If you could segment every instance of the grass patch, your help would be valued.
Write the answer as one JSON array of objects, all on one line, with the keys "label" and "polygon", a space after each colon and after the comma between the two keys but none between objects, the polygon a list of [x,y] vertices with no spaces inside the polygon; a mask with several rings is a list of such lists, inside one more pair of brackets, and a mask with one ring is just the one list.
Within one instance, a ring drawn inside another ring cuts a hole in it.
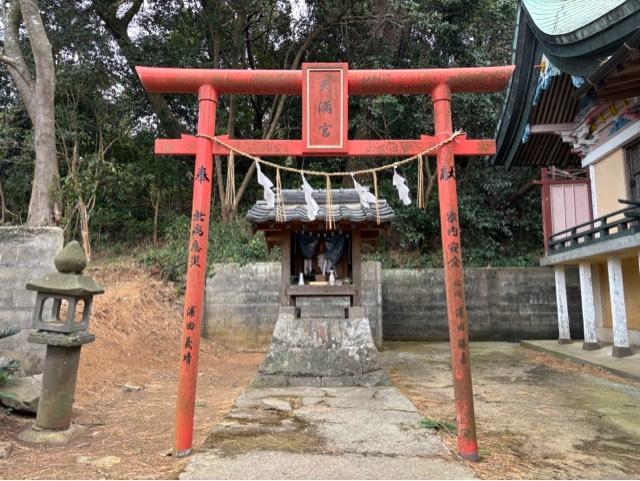
[{"label": "grass patch", "polygon": [[445,431],[453,435],[457,432],[456,424],[453,423],[441,421],[426,417],[419,421],[419,427],[427,429],[434,429],[438,431]]}]

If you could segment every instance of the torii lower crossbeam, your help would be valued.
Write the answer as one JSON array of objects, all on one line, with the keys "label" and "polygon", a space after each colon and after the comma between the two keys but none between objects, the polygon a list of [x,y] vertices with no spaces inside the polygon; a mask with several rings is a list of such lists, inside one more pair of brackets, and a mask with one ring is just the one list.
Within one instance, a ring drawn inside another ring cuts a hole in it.
[{"label": "torii lower crossbeam", "polygon": [[[437,144],[435,137],[424,135],[418,140],[348,140],[346,157],[362,157],[413,156],[425,151]],[[229,139],[228,135],[221,135],[217,138],[234,148],[255,156],[268,157],[305,156],[302,140],[257,140]],[[155,154],[160,155],[187,156],[194,156],[196,152],[198,136],[184,135],[179,139],[155,139]],[[476,140],[468,139],[463,134],[453,142],[455,156],[464,156],[493,155],[496,151],[495,140]],[[229,156],[229,149],[222,145],[214,142],[213,149],[213,155]]]}]

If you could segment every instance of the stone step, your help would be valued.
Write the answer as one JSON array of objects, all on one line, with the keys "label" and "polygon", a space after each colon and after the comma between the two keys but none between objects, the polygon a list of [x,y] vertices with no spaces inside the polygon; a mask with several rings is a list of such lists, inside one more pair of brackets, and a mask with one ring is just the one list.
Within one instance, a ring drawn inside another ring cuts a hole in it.
[{"label": "stone step", "polygon": [[378,386],[387,386],[391,384],[384,372],[379,369],[365,373],[343,376],[297,376],[277,375],[267,374],[259,372],[253,382],[251,387],[258,388],[266,388],[296,386],[309,387],[334,387],[357,386],[365,387]]},{"label": "stone step", "polygon": [[348,317],[348,307],[332,305],[324,305],[320,306],[312,306],[298,307],[301,319],[311,319],[315,318],[322,319],[342,319]]},{"label": "stone step", "polygon": [[350,307],[350,296],[299,296],[296,299],[296,307],[314,307],[333,306]]}]

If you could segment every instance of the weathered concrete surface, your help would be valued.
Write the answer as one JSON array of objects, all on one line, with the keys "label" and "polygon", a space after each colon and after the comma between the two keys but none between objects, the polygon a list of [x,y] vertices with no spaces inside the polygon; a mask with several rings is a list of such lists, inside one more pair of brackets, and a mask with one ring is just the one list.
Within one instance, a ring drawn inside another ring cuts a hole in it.
[{"label": "weathered concrete surface", "polygon": [[621,358],[615,358],[611,356],[612,344],[601,343],[600,349],[588,351],[582,350],[582,341],[576,341],[570,344],[559,344],[555,341],[543,340],[537,341],[521,341],[522,346],[559,357],[568,359],[579,364],[585,364],[592,365],[620,376],[640,381],[640,348],[631,345],[632,356]]},{"label": "weathered concrete surface", "polygon": [[[470,466],[484,478],[550,479],[601,479],[640,478],[640,383],[622,379],[526,349],[516,344],[491,342],[470,344],[475,406],[478,428],[480,463]],[[430,418],[451,422],[455,420],[449,349],[448,343],[386,343],[379,357],[392,381]]]},{"label": "weathered concrete surface", "polygon": [[62,430],[41,429],[34,425],[21,432],[18,437],[21,441],[32,444],[44,444],[59,445],[66,444],[78,437],[86,428],[83,426],[72,424],[66,429]]},{"label": "weathered concrete surface", "polygon": [[473,474],[465,463],[452,456],[434,432],[417,426],[422,417],[411,403],[394,387],[373,388],[277,388],[251,389],[238,398],[234,407],[223,422],[216,426],[206,442],[207,450],[193,456],[179,479],[450,479],[471,478]]},{"label": "weathered concrete surface", "polygon": [[640,245],[640,232],[614,238],[584,246],[575,248],[562,252],[553,254],[540,258],[540,266],[551,266],[557,264],[575,264],[588,258],[636,248]]},{"label": "weathered concrete surface", "polygon": [[389,384],[377,361],[377,350],[372,338],[368,320],[364,315],[363,307],[349,307],[349,318],[344,318],[344,309],[340,303],[334,305],[330,302],[341,298],[323,298],[321,304],[306,304],[298,309],[320,315],[336,307],[342,311],[342,318],[323,317],[297,318],[294,307],[281,307],[279,315],[265,360],[260,366],[254,383],[254,387],[319,386],[375,386]]},{"label": "weathered concrete surface", "polygon": [[277,320],[281,279],[280,265],[276,263],[255,263],[243,266],[236,264],[213,264],[212,269],[213,275],[206,279],[204,324],[203,335],[226,345],[237,348],[256,349],[264,349],[269,345],[273,329]]},{"label": "weathered concrete surface", "polygon": [[23,329],[20,333],[0,340],[0,356],[18,359],[24,371],[29,374],[41,372],[44,355],[44,346],[31,344],[27,340],[30,329],[35,303],[36,293],[25,289],[26,283],[45,274],[55,271],[54,256],[63,247],[63,231],[59,228],[0,227],[0,327],[18,326]]}]

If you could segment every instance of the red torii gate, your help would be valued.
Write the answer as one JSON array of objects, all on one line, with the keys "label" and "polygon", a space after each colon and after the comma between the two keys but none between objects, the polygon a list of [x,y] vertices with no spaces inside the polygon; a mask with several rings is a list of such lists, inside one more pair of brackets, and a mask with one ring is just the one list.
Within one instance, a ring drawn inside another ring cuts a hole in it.
[{"label": "red torii gate", "polygon": [[[137,67],[137,72],[145,88],[152,93],[197,93],[199,105],[197,136],[183,135],[181,139],[156,139],[154,153],[162,155],[195,155],[192,215],[181,349],[176,415],[175,452],[177,456],[185,456],[191,453],[201,325],[207,259],[208,235],[214,155],[229,155],[229,149],[214,141],[217,102],[219,94],[301,95],[303,102],[303,134],[301,140],[242,140],[219,136],[227,145],[255,156],[303,156],[307,155],[374,156],[414,156],[447,139],[452,133],[451,94],[455,92],[488,93],[503,90],[513,71],[513,66],[469,68],[397,70],[351,70],[344,63],[304,64],[301,70],[226,70]],[[454,156],[483,156],[495,153],[495,140],[472,140],[461,137],[437,150],[437,165],[441,231],[458,437],[458,452],[463,458],[474,461],[478,458],[461,253]],[[349,95],[377,95],[429,94],[433,101],[435,136],[422,136],[417,140],[348,140],[347,135],[347,100]]]}]

